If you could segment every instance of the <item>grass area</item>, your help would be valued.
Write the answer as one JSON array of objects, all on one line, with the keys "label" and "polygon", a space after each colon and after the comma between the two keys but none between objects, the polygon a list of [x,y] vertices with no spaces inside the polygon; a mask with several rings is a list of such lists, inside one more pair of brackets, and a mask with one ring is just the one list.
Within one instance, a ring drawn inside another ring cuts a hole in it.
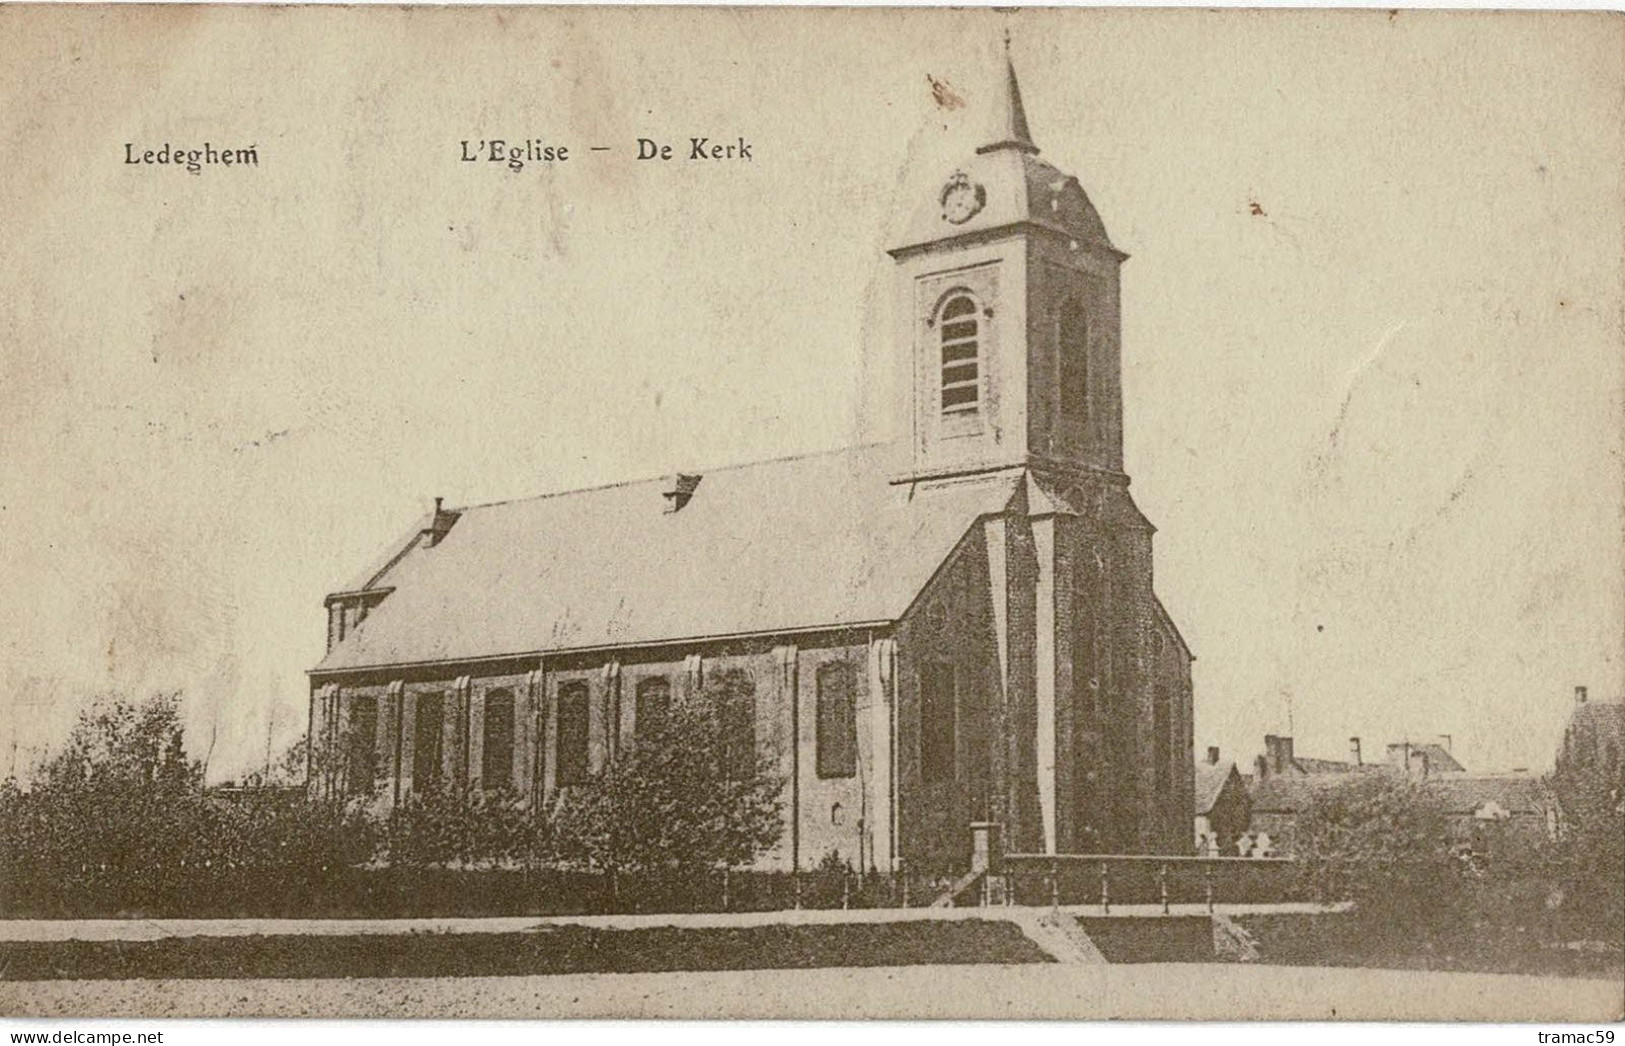
[{"label": "grass area", "polygon": [[1111,963],[1206,962],[1216,961],[1210,920],[1205,916],[1159,918],[1114,918],[1080,917],[1078,922],[1106,960]]},{"label": "grass area", "polygon": [[1526,974],[1585,977],[1625,977],[1619,951],[1609,953],[1542,946],[1536,934],[1497,934],[1464,932],[1448,939],[1428,938],[1404,927],[1363,925],[1352,915],[1271,914],[1234,917],[1235,923],[1250,934],[1257,944],[1261,962],[1278,964]]},{"label": "grass area", "polygon": [[[1273,914],[1236,916],[1233,921],[1255,939],[1261,963],[1297,966],[1320,966],[1625,978],[1619,953],[1543,947],[1533,934],[1462,933],[1450,939],[1429,938],[1406,927],[1371,926],[1348,914]],[[1210,922],[1206,917],[1142,918],[1081,918],[1077,920],[1109,963],[1229,962],[1215,952]]]},{"label": "grass area", "polygon": [[564,925],[517,933],[304,936],[188,937],[142,942],[24,942],[0,944],[0,980],[523,976],[553,974],[995,963],[1046,963],[1050,958],[1009,922],[968,920],[730,928],[606,930]]}]

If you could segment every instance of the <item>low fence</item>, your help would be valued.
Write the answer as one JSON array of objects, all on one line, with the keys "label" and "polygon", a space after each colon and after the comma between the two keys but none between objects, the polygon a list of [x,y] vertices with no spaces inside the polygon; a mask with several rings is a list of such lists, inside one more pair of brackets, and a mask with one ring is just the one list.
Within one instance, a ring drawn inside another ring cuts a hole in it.
[{"label": "low fence", "polygon": [[994,875],[1003,882],[1009,903],[1024,905],[1098,905],[1109,909],[1112,905],[1179,904],[1275,903],[1312,900],[1298,883],[1293,860],[1285,858],[1259,858],[1138,855],[1081,855],[1007,854],[995,866]]},{"label": "low fence", "polygon": [[[798,908],[842,909],[924,907],[946,894],[953,880],[940,875],[868,873],[823,868],[800,873],[739,871],[680,876],[663,873],[609,875],[547,867],[306,867],[234,865],[55,869],[24,860],[0,860],[0,918],[173,917],[421,917],[588,914],[618,912],[770,911]],[[1291,860],[1280,859],[1018,854],[1003,856],[988,879],[962,876],[955,904],[1079,905],[1265,903],[1308,899],[1297,892]]]},{"label": "low fence", "polygon": [[534,915],[578,915],[625,912],[694,912],[913,907],[929,905],[944,889],[941,879],[915,875],[808,870],[801,873],[738,871],[681,876],[659,873],[610,875],[553,868],[339,867],[312,869],[244,865],[180,868],[45,868],[0,859],[0,918],[183,917],[206,918],[379,918]]}]

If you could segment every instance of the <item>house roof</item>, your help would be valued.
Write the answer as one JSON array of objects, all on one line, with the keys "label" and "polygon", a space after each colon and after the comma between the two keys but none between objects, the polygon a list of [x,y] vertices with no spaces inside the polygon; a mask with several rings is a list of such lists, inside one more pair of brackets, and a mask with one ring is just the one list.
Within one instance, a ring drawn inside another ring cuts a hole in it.
[{"label": "house roof", "polygon": [[1296,768],[1307,774],[1340,773],[1346,773],[1360,769],[1359,765],[1349,762],[1324,759],[1313,757],[1295,756],[1293,761]]},{"label": "house roof", "polygon": [[1465,767],[1457,761],[1449,751],[1441,745],[1436,743],[1410,744],[1411,753],[1422,752],[1426,754],[1429,773],[1465,773]]},{"label": "house roof", "polygon": [[1543,782],[1537,778],[1520,774],[1498,775],[1430,777],[1423,786],[1439,803],[1446,813],[1463,815],[1476,813],[1491,802],[1510,814],[1540,814],[1550,805],[1551,799]]},{"label": "house roof", "polygon": [[[1531,814],[1543,811],[1549,803],[1544,784],[1537,778],[1521,774],[1477,775],[1450,773],[1435,775],[1432,770],[1421,786],[1446,814],[1471,815],[1492,801],[1510,814]],[[1260,783],[1253,794],[1253,811],[1260,813],[1295,813],[1304,811],[1317,796],[1378,776],[1401,780],[1406,776],[1400,767],[1387,764],[1367,764],[1352,773],[1272,776]]]},{"label": "house roof", "polygon": [[[1375,766],[1399,764],[1362,763],[1358,764],[1352,762],[1294,755],[1291,769],[1300,773],[1313,775],[1328,774],[1340,774],[1365,771]],[[1426,753],[1430,773],[1464,773],[1465,769],[1444,747],[1436,743],[1409,745],[1411,753]]]},{"label": "house roof", "polygon": [[1214,764],[1201,761],[1196,764],[1194,777],[1195,809],[1196,814],[1203,815],[1210,813],[1231,778],[1235,774],[1238,784],[1243,784],[1232,760]]},{"label": "house roof", "polygon": [[1307,808],[1316,795],[1342,788],[1377,775],[1391,775],[1395,773],[1394,768],[1373,764],[1368,764],[1345,773],[1293,774],[1273,774],[1257,782],[1252,795],[1252,808],[1255,813],[1295,813]]},{"label": "house roof", "polygon": [[314,672],[455,661],[895,621],[904,612],[979,517],[1004,511],[1022,480],[1021,469],[913,484],[889,484],[885,447],[860,448],[706,471],[692,497],[679,511],[667,513],[663,478],[465,508],[447,534],[430,548],[415,529],[361,586],[394,590],[358,627],[332,649]]}]

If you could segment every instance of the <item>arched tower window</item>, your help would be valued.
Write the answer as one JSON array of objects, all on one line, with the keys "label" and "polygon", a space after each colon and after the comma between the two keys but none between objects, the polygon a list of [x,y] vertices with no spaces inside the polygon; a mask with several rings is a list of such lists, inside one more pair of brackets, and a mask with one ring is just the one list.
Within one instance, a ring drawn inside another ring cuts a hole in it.
[{"label": "arched tower window", "polygon": [[980,379],[981,343],[977,304],[968,293],[959,292],[952,295],[943,306],[940,313],[941,377],[941,408],[944,414],[975,411],[980,403]]}]

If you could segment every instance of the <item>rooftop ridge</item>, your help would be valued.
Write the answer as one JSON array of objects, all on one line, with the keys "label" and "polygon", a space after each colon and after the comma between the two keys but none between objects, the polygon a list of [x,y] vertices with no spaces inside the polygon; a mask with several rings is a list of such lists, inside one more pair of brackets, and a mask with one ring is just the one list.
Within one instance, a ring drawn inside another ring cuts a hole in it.
[{"label": "rooftop ridge", "polygon": [[[655,474],[587,486],[548,491],[486,502],[472,503],[455,507],[451,511],[464,512],[559,497],[631,487],[662,482],[670,476],[669,471]],[[886,441],[874,441],[821,450],[795,453],[772,458],[712,466],[695,466],[693,472],[703,476],[789,462],[836,456],[881,448],[891,444]]]}]

